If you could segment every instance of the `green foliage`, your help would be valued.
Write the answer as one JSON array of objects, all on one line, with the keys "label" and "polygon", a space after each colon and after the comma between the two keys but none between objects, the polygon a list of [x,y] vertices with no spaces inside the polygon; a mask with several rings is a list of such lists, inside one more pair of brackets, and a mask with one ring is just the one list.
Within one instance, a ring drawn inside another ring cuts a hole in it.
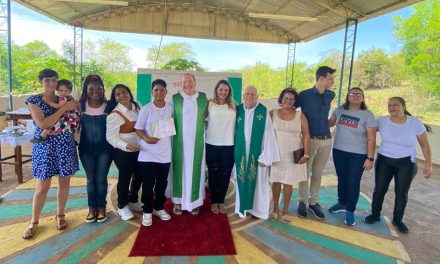
[{"label": "green foliage", "polygon": [[379,89],[365,91],[365,101],[369,109],[377,116],[386,115],[388,114],[387,109],[388,98],[395,96],[399,96],[405,98],[407,105],[407,110],[413,115],[423,120],[423,122],[440,125],[440,115],[438,114],[440,111],[440,100],[438,99],[430,93],[416,91],[411,82],[405,81],[400,86],[387,89],[377,90]]},{"label": "green foliage", "polygon": [[194,71],[205,71],[197,61],[189,60],[181,58],[177,58],[169,61],[163,66],[162,65],[161,69],[166,70],[175,70]]},{"label": "green foliage", "polygon": [[250,85],[254,85],[259,89],[260,97],[265,98],[275,98],[280,92],[284,88],[285,82],[285,72],[281,69],[273,70],[268,63],[258,62],[253,66],[247,66],[242,69],[243,87]]},{"label": "green foliage", "polygon": [[[71,79],[71,71],[69,71],[69,65],[68,61],[61,57],[54,51],[49,48],[47,44],[41,41],[34,41],[21,46],[12,44],[12,65],[13,77],[12,81],[13,91],[14,94],[33,93],[40,91],[40,85],[38,82],[37,76],[40,71],[45,68],[52,68],[57,70],[61,78]],[[2,63],[0,64],[1,70],[0,69],[1,94],[7,94],[8,81],[7,76],[7,48],[3,45],[0,49]]]},{"label": "green foliage", "polygon": [[316,70],[319,66],[328,66],[332,68],[336,69],[336,71],[335,76],[339,76],[341,69],[341,64],[343,56],[343,55],[340,51],[333,49],[328,51],[320,53],[321,58],[319,62],[315,65],[312,67]]},{"label": "green foliage", "polygon": [[[40,71],[45,68],[51,68],[57,71],[60,78],[73,80],[73,44],[68,41],[63,41],[62,46],[62,56],[51,50],[46,43],[39,41],[34,41],[22,46],[12,45],[13,94],[34,93],[41,92],[41,86],[38,81],[37,76]],[[84,46],[88,48],[85,53],[83,64],[83,77],[89,74],[98,74],[103,78],[106,89],[109,90],[118,83],[122,83],[128,85],[135,93],[136,89],[136,73],[132,71],[133,65],[129,57],[129,48],[121,44],[108,39],[104,39],[94,43],[87,40]],[[0,69],[0,94],[7,94],[7,47],[1,44],[0,49],[0,56],[1,60]],[[79,79],[75,87],[81,91],[81,84]]]},{"label": "green foliage", "polygon": [[[385,109],[384,99],[400,93],[414,105],[417,113],[422,116],[438,110],[440,89],[440,0],[428,0],[413,6],[413,14],[407,18],[399,17],[395,19],[395,33],[402,45],[402,50],[394,54],[388,54],[383,50],[374,48],[360,53],[356,59],[353,72],[352,86],[359,86],[364,89],[377,88],[384,89],[380,91],[367,91],[372,95],[380,97],[380,109]],[[13,85],[15,94],[41,91],[36,75],[42,68],[52,68],[58,71],[61,78],[73,79],[73,44],[63,40],[61,56],[52,50],[43,41],[35,41],[22,46],[13,45]],[[97,40],[84,42],[83,75],[98,74],[102,76],[108,91],[117,83],[127,84],[135,93],[136,87],[136,74],[133,70],[133,65],[129,57],[129,47],[109,39]],[[195,53],[191,44],[174,42],[159,47],[155,46],[148,49],[147,60],[151,68],[163,69],[204,71],[203,67],[195,60]],[[243,86],[254,85],[259,89],[261,98],[277,98],[281,90],[290,85],[290,80],[286,81],[286,67],[272,68],[266,63],[258,62],[253,65],[248,65],[240,69],[229,70],[242,73],[243,79]],[[293,87],[299,91],[312,87],[315,82],[315,70],[323,64],[336,69],[334,90],[338,93],[341,69],[342,53],[337,50],[330,50],[321,54],[321,60],[316,64],[312,65],[302,62],[295,62]],[[5,45],[0,45],[0,93],[7,94],[7,54]],[[348,79],[348,75],[344,75],[342,99],[345,95]],[[400,86],[405,87],[404,93],[400,90]],[[290,65],[287,72],[291,71]]]},{"label": "green foliage", "polygon": [[[312,86],[314,82],[314,68],[308,65],[304,62],[295,62],[294,69],[294,71],[293,88],[298,91],[298,92],[303,90],[312,87]],[[287,84],[284,86],[291,86],[290,84],[290,80],[287,80]],[[286,69],[282,68],[283,73],[281,74],[285,75]],[[291,72],[291,67],[293,66],[289,66],[289,72]]]},{"label": "green foliage", "polygon": [[[190,61],[195,61],[195,54],[191,44],[187,43],[175,42],[171,42],[173,43],[167,44],[162,46],[159,53],[159,46],[154,46],[149,48],[147,54],[147,60],[149,67],[153,68],[160,69],[169,62],[175,59],[184,59]],[[156,62],[157,59],[157,64]]]},{"label": "green foliage", "polygon": [[419,89],[432,91],[436,94],[440,94],[440,4],[440,0],[431,0],[415,4],[412,9],[412,14],[409,18],[395,17],[395,33],[397,37],[403,44],[402,53],[406,64],[410,69],[409,74],[413,76]]},{"label": "green foliage", "polygon": [[129,52],[130,48],[122,44],[107,38],[104,39],[100,40],[99,39],[98,44],[99,48],[97,52],[97,59],[101,64],[105,66],[108,71],[114,73],[119,72],[123,72],[132,71],[134,66],[129,56]]},{"label": "green foliage", "polygon": [[85,53],[83,67],[83,78],[90,74],[96,74],[102,76],[106,90],[110,90],[117,84],[121,83],[127,85],[134,93],[136,90],[136,73],[132,71],[134,66],[129,56],[130,48],[122,44],[109,39],[100,39],[99,41],[93,42],[89,40],[84,43]]},{"label": "green foliage", "polygon": [[7,46],[5,45],[0,44],[0,95],[3,95],[8,93],[8,69],[7,67],[8,63],[7,61],[8,57],[7,50]]},{"label": "green foliage", "polygon": [[396,81],[396,75],[391,58],[383,49],[375,48],[369,49],[371,50],[364,51],[360,53],[355,64],[355,72],[354,76],[355,82],[359,86],[365,89],[390,88]]}]

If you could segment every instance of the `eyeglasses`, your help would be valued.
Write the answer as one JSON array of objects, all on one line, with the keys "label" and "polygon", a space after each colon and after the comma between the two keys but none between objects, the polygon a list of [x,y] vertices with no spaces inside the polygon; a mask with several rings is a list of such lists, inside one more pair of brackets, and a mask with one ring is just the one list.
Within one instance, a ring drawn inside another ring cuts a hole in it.
[{"label": "eyeglasses", "polygon": [[361,93],[349,93],[349,96],[354,97],[361,97],[364,95]]}]

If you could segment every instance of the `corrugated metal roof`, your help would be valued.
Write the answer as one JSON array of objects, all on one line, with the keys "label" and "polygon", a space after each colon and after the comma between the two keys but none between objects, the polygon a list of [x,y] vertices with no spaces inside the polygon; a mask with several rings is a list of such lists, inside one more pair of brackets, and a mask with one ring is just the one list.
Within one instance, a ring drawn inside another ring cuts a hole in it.
[{"label": "corrugated metal roof", "polygon": [[[198,38],[255,42],[284,43],[299,41],[307,41],[335,31],[344,27],[347,18],[357,18],[360,22],[413,4],[422,0],[264,0],[198,0],[194,1],[182,0],[116,0],[112,1],[96,0],[15,0],[21,4],[62,23],[84,27],[85,29],[152,34],[159,34]],[[318,18],[314,22],[273,19],[250,17],[248,13],[258,13]],[[118,2],[127,3],[127,6],[109,5],[104,2]]]}]

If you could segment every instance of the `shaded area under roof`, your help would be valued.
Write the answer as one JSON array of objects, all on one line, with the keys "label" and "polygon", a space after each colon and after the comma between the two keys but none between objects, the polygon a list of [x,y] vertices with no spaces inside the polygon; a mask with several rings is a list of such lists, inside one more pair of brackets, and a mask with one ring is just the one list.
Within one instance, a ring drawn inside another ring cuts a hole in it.
[{"label": "shaded area under roof", "polygon": [[[86,29],[121,32],[178,36],[182,37],[270,43],[283,43],[308,41],[333,32],[345,27],[346,18],[356,18],[361,22],[421,1],[422,0],[192,0],[132,0],[120,1],[86,0],[69,1],[63,0],[15,0],[19,3],[64,24],[80,26]],[[268,18],[250,17],[249,13],[293,16],[297,17],[316,18],[316,21],[297,21]],[[122,6],[117,4],[127,4]]]}]

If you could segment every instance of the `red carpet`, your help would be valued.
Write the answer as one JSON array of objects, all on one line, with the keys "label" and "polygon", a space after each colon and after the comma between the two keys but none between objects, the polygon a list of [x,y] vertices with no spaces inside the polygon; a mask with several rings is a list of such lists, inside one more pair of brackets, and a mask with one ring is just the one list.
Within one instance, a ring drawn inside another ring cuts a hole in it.
[{"label": "red carpet", "polygon": [[184,211],[183,215],[179,216],[172,214],[173,205],[170,200],[167,200],[165,207],[167,211],[171,215],[172,219],[168,221],[161,221],[158,217],[153,215],[153,225],[149,227],[141,226],[135,242],[129,256],[193,256],[216,255],[235,255],[236,253],[228,220],[227,215],[217,214],[213,214],[210,210],[210,199],[206,198],[198,216],[192,216],[189,212]]}]

